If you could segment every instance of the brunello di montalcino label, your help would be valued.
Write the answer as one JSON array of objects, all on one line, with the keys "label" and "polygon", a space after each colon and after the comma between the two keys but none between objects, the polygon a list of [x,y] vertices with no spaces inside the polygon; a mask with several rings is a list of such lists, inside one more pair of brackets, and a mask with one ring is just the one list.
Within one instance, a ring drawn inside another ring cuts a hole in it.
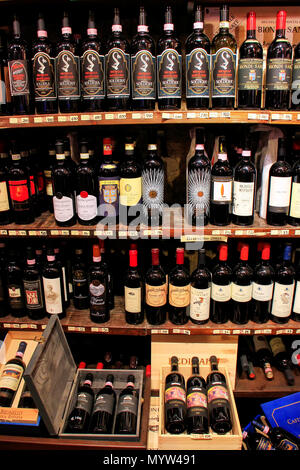
[{"label": "brunello di montalcino label", "polygon": [[82,97],[87,99],[96,97],[99,98],[105,98],[105,59],[104,55],[100,55],[97,51],[92,50],[88,50],[83,53],[81,60],[81,83]]},{"label": "brunello di montalcino label", "polygon": [[182,56],[174,49],[166,49],[161,54],[157,56],[158,94],[158,98],[181,98],[182,90]]},{"label": "brunello di montalcino label", "polygon": [[47,53],[43,52],[37,52],[32,59],[33,63],[33,78],[35,98],[36,101],[47,100],[55,100],[57,96],[56,97],[55,74],[55,70],[54,59],[50,57]]},{"label": "brunello di montalcino label", "polygon": [[186,98],[201,97],[209,97],[210,87],[210,68],[211,56],[204,49],[200,48],[195,48],[191,53],[187,54],[186,59]]},{"label": "brunello di montalcino label", "polygon": [[132,85],[132,99],[136,100],[141,99],[151,99],[155,100],[156,96],[156,83],[155,62],[155,58],[150,51],[146,50],[141,50],[131,57]]},{"label": "brunello di montalcino label", "polygon": [[106,79],[107,97],[110,98],[125,97],[129,97],[130,93],[130,55],[119,48],[112,48],[106,56]]},{"label": "brunello di montalcino label", "polygon": [[71,51],[63,50],[58,55],[56,61],[57,73],[58,99],[76,99],[80,97],[79,62],[79,57],[74,55]]},{"label": "brunello di montalcino label", "polygon": [[212,56],[212,97],[235,97],[235,86],[236,64],[236,54],[230,49],[225,47],[220,49],[214,54]]}]

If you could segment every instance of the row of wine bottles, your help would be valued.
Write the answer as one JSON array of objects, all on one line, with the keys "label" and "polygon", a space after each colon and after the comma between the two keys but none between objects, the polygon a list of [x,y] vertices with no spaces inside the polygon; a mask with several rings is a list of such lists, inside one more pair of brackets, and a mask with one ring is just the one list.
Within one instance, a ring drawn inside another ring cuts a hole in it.
[{"label": "row of wine bottles", "polygon": [[[160,109],[179,109],[181,105],[183,84],[182,45],[175,32],[171,6],[166,6],[163,33],[156,46],[149,32],[144,7],[140,7],[137,35],[129,42],[123,34],[119,10],[115,7],[111,38],[106,41],[100,40],[93,12],[89,13],[86,36],[78,46],[74,39],[68,13],[64,13],[60,38],[54,48],[49,41],[43,15],[38,16],[37,35],[30,54],[26,43],[21,34],[20,23],[16,17],[13,23],[13,38],[8,45],[7,60],[9,72],[9,86],[2,100],[1,111],[16,114],[30,114],[34,106],[37,113],[55,113],[58,109],[63,112],[93,111],[106,109],[113,110],[154,110],[156,98]],[[185,46],[186,62],[185,66],[186,100],[188,109],[208,108],[211,104],[213,108],[234,108],[237,82],[238,106],[242,108],[260,108],[262,104],[263,74],[263,48],[256,38],[256,14],[252,10],[247,16],[247,38],[240,47],[239,60],[236,40],[229,30],[229,5],[220,6],[220,28],[211,42],[203,31],[204,19],[203,8],[196,2],[194,16],[193,31],[186,40]],[[276,36],[268,49],[266,72],[266,109],[287,109],[290,105],[291,85],[295,83],[295,92],[292,96],[292,107],[299,110],[298,87],[300,51],[298,44],[292,61],[292,46],[285,37],[286,23],[286,12],[281,10],[277,13]]]},{"label": "row of wine bottles", "polygon": [[218,370],[218,360],[215,355],[210,357],[210,364],[211,370],[205,380],[200,374],[198,357],[192,357],[192,374],[188,379],[185,386],[185,379],[178,369],[178,358],[174,355],[171,359],[171,371],[165,378],[164,412],[165,420],[165,430],[171,434],[180,434],[186,431],[189,434],[209,434],[209,427],[214,432],[218,434],[227,434],[232,428],[231,408],[225,374]]}]

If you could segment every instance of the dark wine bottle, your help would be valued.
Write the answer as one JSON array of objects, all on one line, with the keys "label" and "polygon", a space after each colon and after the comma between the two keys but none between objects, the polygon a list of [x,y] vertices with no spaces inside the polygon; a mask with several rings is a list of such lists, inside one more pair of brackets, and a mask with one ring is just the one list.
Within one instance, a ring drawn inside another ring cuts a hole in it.
[{"label": "dark wine bottle", "polygon": [[81,139],[80,144],[80,163],[76,169],[76,205],[78,221],[81,225],[95,225],[97,221],[98,203],[98,186],[95,171],[92,165],[91,166],[88,150],[88,143],[85,139]]},{"label": "dark wine bottle", "polygon": [[4,317],[7,315],[8,309],[7,305],[8,297],[7,280],[6,268],[7,264],[6,247],[5,243],[0,243],[0,318]]},{"label": "dark wine bottle", "polygon": [[210,213],[210,222],[214,225],[224,226],[229,224],[231,220],[231,216],[230,212],[232,200],[233,171],[228,161],[225,139],[226,138],[220,137],[219,142],[219,147],[218,160],[213,166],[211,172],[211,190]]},{"label": "dark wine bottle", "polygon": [[169,308],[168,306],[169,320],[176,325],[183,325],[188,322],[189,317],[190,295],[190,277],[188,272],[184,266],[184,248],[176,248],[176,266],[170,271],[169,278]]},{"label": "dark wine bottle", "polygon": [[23,272],[23,283],[25,298],[25,305],[28,316],[33,320],[37,320],[41,319],[45,317],[45,306],[43,289],[42,284],[42,279],[41,274],[36,264],[35,254],[33,248],[29,247],[28,246],[26,254],[26,262],[27,264]]},{"label": "dark wine bottle", "polygon": [[56,152],[54,143],[49,143],[47,151],[47,157],[45,158],[44,169],[43,168],[44,174],[45,185],[46,197],[47,205],[49,212],[53,213],[54,209],[53,208],[53,190],[52,171],[55,166],[56,162]]},{"label": "dark wine bottle", "polygon": [[300,184],[300,158],[296,158],[294,163],[292,167],[292,180],[291,195],[289,211],[288,219],[288,223],[294,226],[300,226],[300,190],[299,192]]},{"label": "dark wine bottle", "polygon": [[11,114],[11,98],[10,87],[8,66],[7,55],[7,39],[6,34],[2,31],[0,34],[0,83],[1,87],[0,98],[0,115],[6,115]]},{"label": "dark wine bottle", "polygon": [[270,169],[269,174],[268,200],[267,209],[267,222],[269,225],[282,226],[287,224],[287,217],[289,210],[291,192],[292,178],[292,170],[289,163],[286,160],[287,142],[285,138],[280,138],[278,141],[278,151],[277,162],[273,163]]},{"label": "dark wine bottle", "polygon": [[292,371],[290,365],[290,361],[286,349],[285,345],[282,339],[278,337],[272,337],[269,342],[277,369],[283,373],[286,379],[288,385],[291,386],[295,384],[295,379]]},{"label": "dark wine bottle", "polygon": [[292,76],[291,97],[291,109],[295,109],[296,110],[300,109],[300,96],[299,94],[300,88],[300,44],[299,42],[295,47],[294,49],[293,68]]},{"label": "dark wine bottle", "polygon": [[[70,285],[72,290],[72,285],[69,281],[69,272],[67,264],[66,256],[65,255],[66,251],[66,247],[62,246],[62,250],[58,247],[54,247],[54,252],[57,265],[61,271],[62,273],[63,282],[64,296],[64,304],[65,308],[69,307],[70,303]],[[66,242],[61,242],[64,243]]]},{"label": "dark wine bottle", "polygon": [[182,374],[178,370],[178,358],[174,355],[171,359],[171,372],[166,376],[165,381],[164,403],[165,411],[164,409],[165,427],[166,431],[171,434],[180,434],[184,432],[186,428],[186,420],[187,410],[186,399],[185,380]]},{"label": "dark wine bottle", "polygon": [[119,8],[114,8],[114,16],[111,35],[107,42],[105,59],[106,65],[106,85],[107,105],[108,109],[114,111],[129,110],[130,106],[130,47],[128,42],[123,33],[123,29],[121,24]]},{"label": "dark wine bottle", "polygon": [[262,46],[256,38],[256,15],[255,11],[250,11],[247,15],[247,38],[242,44],[239,51],[238,80],[238,107],[244,109],[259,109],[262,105],[262,91],[263,69],[263,50]]},{"label": "dark wine bottle", "polygon": [[220,6],[220,27],[218,32],[214,37],[211,44],[212,60],[212,108],[233,108],[235,101],[236,64],[237,43],[234,37],[229,31],[229,8],[227,4]]},{"label": "dark wine bottle", "polygon": [[236,324],[245,324],[250,320],[252,301],[252,289],[253,271],[248,262],[249,256],[249,244],[242,244],[240,251],[240,260],[233,270],[232,283],[232,322]]},{"label": "dark wine bottle", "polygon": [[286,28],[286,11],[282,10],[277,12],[276,27],[276,36],[268,48],[266,70],[266,100],[265,105],[266,109],[280,110],[289,109],[291,79],[292,77],[292,46],[285,36]]},{"label": "dark wine bottle", "polygon": [[32,67],[34,91],[35,110],[39,114],[57,113],[57,96],[55,70],[55,67],[53,55],[53,48],[48,38],[48,36],[43,15],[39,14],[37,22],[37,38],[34,42],[32,48]]},{"label": "dark wine bottle", "polygon": [[98,434],[111,434],[113,429],[113,423],[116,401],[116,393],[113,387],[114,379],[113,375],[109,374],[106,378],[105,385],[100,389],[95,398],[95,401],[91,419],[90,432]]},{"label": "dark wine bottle", "polygon": [[226,434],[232,429],[231,412],[230,408],[229,395],[225,375],[218,370],[218,361],[216,356],[211,356],[210,359],[211,371],[208,375],[206,380],[207,384],[207,392],[209,416],[209,420],[212,430],[218,434]]},{"label": "dark wine bottle", "polygon": [[193,31],[188,37],[185,44],[186,58],[186,101],[187,109],[200,109],[204,108],[208,109],[209,105],[210,87],[210,63],[211,59],[210,52],[210,42],[208,36],[203,32],[204,12],[203,5],[197,4],[195,5],[194,16]]},{"label": "dark wine bottle", "polygon": [[156,90],[156,69],[155,46],[154,42],[150,34],[146,19],[146,13],[144,7],[141,5],[139,15],[139,23],[137,29],[137,33],[134,37],[131,44],[131,75],[132,97],[132,108],[135,110],[152,110],[155,108]]},{"label": "dark wine bottle", "polygon": [[144,209],[145,224],[150,227],[154,226],[158,226],[162,224],[164,201],[165,179],[165,170],[163,161],[157,153],[157,148],[156,144],[148,144],[148,151],[146,159],[144,161],[142,169],[142,198]]},{"label": "dark wine bottle", "polygon": [[207,224],[209,220],[210,196],[211,174],[211,163],[209,159],[205,154],[204,141],[204,133],[203,129],[198,128],[196,129],[195,152],[188,163],[187,199],[189,214],[192,225],[198,226],[202,226]]},{"label": "dark wine bottle", "polygon": [[253,419],[252,424],[255,428],[268,436],[273,445],[275,450],[286,451],[296,450],[300,451],[300,440],[295,436],[278,426],[271,428]]},{"label": "dark wine bottle", "polygon": [[16,253],[11,249],[8,254],[8,262],[6,268],[6,284],[8,296],[8,307],[11,315],[15,317],[22,317],[26,315],[24,296],[24,291],[22,279],[23,275],[22,267],[17,260],[18,258],[18,253]]},{"label": "dark wine bottle", "polygon": [[100,163],[98,179],[99,185],[99,213],[100,221],[114,225],[118,223],[119,217],[120,180],[118,164],[113,161],[112,148],[112,143],[111,138],[103,138],[103,161]]},{"label": "dark wine bottle", "polygon": [[21,341],[19,344],[15,357],[7,361],[2,370],[0,381],[0,407],[10,407],[12,403],[26,367],[26,365],[23,360],[24,354],[27,346],[27,342]]},{"label": "dark wine bottle", "polygon": [[267,380],[273,380],[274,376],[273,371],[271,366],[272,362],[272,353],[268,342],[265,336],[261,335],[253,335],[253,341],[255,353],[255,358],[257,363],[262,369]]},{"label": "dark wine bottle", "polygon": [[100,251],[101,257],[101,262],[104,270],[106,271],[107,275],[108,297],[108,305],[109,311],[113,309],[115,305],[114,298],[114,279],[110,261],[108,254],[108,253],[105,248],[105,244],[104,240],[100,239],[99,242]]},{"label": "dark wine bottle", "polygon": [[70,25],[69,16],[65,11],[62,21],[61,37],[56,46],[56,71],[57,89],[59,109],[61,113],[70,113],[79,111],[80,97],[80,67],[79,58],[77,54],[77,47],[72,34],[72,29]]},{"label": "dark wine bottle", "polygon": [[152,260],[152,265],[147,272],[145,278],[145,309],[147,321],[152,325],[159,325],[165,323],[166,319],[167,297],[167,280],[166,275],[160,264],[159,255],[159,249],[154,248],[151,250]]},{"label": "dark wine bottle", "polygon": [[89,11],[89,15],[87,29],[87,33],[86,37],[81,44],[80,50],[81,72],[81,107],[82,111],[89,112],[101,110],[104,108],[105,90],[105,64],[104,47],[98,36],[95,20],[95,16],[93,11]]},{"label": "dark wine bottle", "polygon": [[89,290],[87,274],[87,267],[84,254],[82,249],[78,248],[75,251],[75,256],[74,261],[72,265],[72,272],[73,294],[73,299],[74,307],[79,310],[88,309],[89,307]]},{"label": "dark wine bottle", "polygon": [[127,386],[121,392],[118,399],[118,403],[116,411],[116,417],[114,434],[123,434],[121,435],[136,434],[137,432],[137,423],[138,405],[139,399],[137,390],[135,388],[135,379],[133,375],[128,375],[127,382]]},{"label": "dark wine bottle", "polygon": [[190,318],[193,323],[198,324],[204,324],[209,321],[210,311],[210,304],[211,282],[211,272],[206,268],[205,252],[205,248],[198,250],[198,266],[194,271],[191,276],[191,288],[190,311]]},{"label": "dark wine bottle", "polygon": [[251,151],[245,149],[242,153],[242,158],[236,166],[234,170],[233,187],[233,197],[232,218],[232,222],[237,225],[252,225],[254,220],[256,178],[256,171],[255,166],[251,161]]},{"label": "dark wine bottle", "polygon": [[128,225],[136,219],[138,213],[141,213],[142,209],[142,169],[135,153],[135,147],[133,143],[125,143],[125,159],[120,166],[120,200],[119,211],[120,209],[119,218],[120,222],[124,225]]},{"label": "dark wine bottle", "polygon": [[45,304],[46,312],[49,317],[54,314],[59,316],[60,319],[64,318],[66,314],[65,312],[64,299],[64,284],[62,270],[58,265],[56,261],[53,248],[48,248],[46,261],[44,265],[42,273],[43,285],[45,300]]},{"label": "dark wine bottle", "polygon": [[91,373],[87,373],[83,384],[78,387],[76,402],[75,406],[68,418],[66,433],[83,433],[87,432],[89,426],[89,422],[92,410],[94,399],[94,392],[92,388],[93,380],[93,376]]},{"label": "dark wine bottle", "polygon": [[33,164],[31,156],[29,152],[29,148],[26,143],[23,142],[20,150],[21,160],[27,170],[29,176],[30,184],[30,196],[33,212],[35,217],[38,217],[40,215],[41,211],[40,212],[39,197],[37,179],[36,169]]},{"label": "dark wine bottle", "polygon": [[283,260],[281,264],[275,269],[275,281],[270,319],[276,323],[287,323],[291,316],[295,282],[295,270],[291,262],[292,246],[288,244],[284,247]]},{"label": "dark wine bottle", "polygon": [[228,252],[228,246],[224,244],[220,246],[219,253],[219,261],[213,269],[212,272],[211,297],[210,319],[215,323],[226,323],[228,320],[232,305],[231,294],[232,270],[227,264]]},{"label": "dark wine bottle", "polygon": [[181,108],[182,88],[182,67],[181,44],[179,40],[174,33],[174,25],[172,17],[172,10],[171,6],[167,6],[165,12],[164,31],[157,44],[157,70],[158,106],[160,110],[176,110]]},{"label": "dark wine bottle", "polygon": [[36,409],[37,408],[32,397],[31,393],[28,389],[26,385],[21,395],[19,403],[18,408]]},{"label": "dark wine bottle", "polygon": [[207,396],[205,379],[200,375],[199,366],[199,361],[198,357],[192,357],[192,376],[187,381],[187,434],[209,434],[208,419],[208,413]]},{"label": "dark wine bottle", "polygon": [[100,323],[104,323],[110,320],[110,314],[108,306],[108,296],[107,277],[107,273],[103,266],[101,262],[101,256],[100,249],[99,245],[95,244],[93,246],[93,262],[89,270],[88,276],[89,282],[90,306],[90,317],[93,322]]},{"label": "dark wine bottle", "polygon": [[270,263],[270,243],[265,243],[262,249],[261,260],[256,266],[254,270],[253,281],[252,288],[253,286],[252,295],[252,304],[251,311],[252,309],[251,319],[256,323],[264,323],[269,320],[274,286],[274,277],[275,275],[274,270]]},{"label": "dark wine bottle", "polygon": [[5,153],[0,152],[0,225],[7,225],[12,222],[12,218],[11,201],[9,192],[7,168],[7,157]]},{"label": "dark wine bottle", "polygon": [[138,255],[137,250],[129,250],[129,266],[127,271],[125,275],[124,284],[125,310],[125,319],[128,324],[137,324],[142,323],[144,319],[143,282],[141,275],[138,268]]}]

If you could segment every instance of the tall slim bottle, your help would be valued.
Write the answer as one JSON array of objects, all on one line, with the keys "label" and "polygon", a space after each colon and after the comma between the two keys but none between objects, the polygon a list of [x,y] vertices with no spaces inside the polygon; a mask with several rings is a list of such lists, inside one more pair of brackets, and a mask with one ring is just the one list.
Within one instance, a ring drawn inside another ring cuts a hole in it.
[{"label": "tall slim bottle", "polygon": [[252,287],[253,271],[248,262],[249,254],[249,244],[242,244],[240,251],[240,260],[233,270],[232,285],[232,322],[236,324],[245,324],[249,321],[251,312],[252,302]]},{"label": "tall slim bottle", "polygon": [[286,244],[284,248],[283,259],[282,263],[275,269],[275,280],[272,304],[270,317],[273,322],[283,324],[288,322],[291,316],[295,283],[295,270],[291,262],[292,248],[291,244]]},{"label": "tall slim bottle", "polygon": [[165,172],[164,163],[157,152],[157,145],[149,142],[147,155],[142,168],[142,197],[145,220],[145,224],[149,226],[157,226],[162,224],[164,202],[165,190]]},{"label": "tall slim bottle", "polygon": [[178,325],[182,325],[188,322],[189,317],[190,295],[190,277],[188,272],[184,266],[184,248],[176,248],[176,266],[171,271],[169,275],[169,305],[168,312],[171,323]]},{"label": "tall slim bottle", "polygon": [[229,318],[229,313],[232,308],[231,291],[232,275],[232,271],[227,263],[228,255],[228,246],[225,244],[221,244],[219,251],[219,261],[212,271],[211,298],[210,319],[215,323],[226,323]]},{"label": "tall slim bottle", "polygon": [[274,284],[274,270],[270,263],[270,244],[265,242],[261,254],[261,260],[254,269],[252,299],[252,308],[251,319],[256,323],[264,323],[268,321],[270,314]]}]

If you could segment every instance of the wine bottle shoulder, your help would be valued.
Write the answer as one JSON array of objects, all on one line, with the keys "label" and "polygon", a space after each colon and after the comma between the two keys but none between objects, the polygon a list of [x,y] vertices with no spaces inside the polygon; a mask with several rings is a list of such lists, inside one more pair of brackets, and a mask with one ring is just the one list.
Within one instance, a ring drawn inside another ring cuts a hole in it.
[{"label": "wine bottle shoulder", "polygon": [[235,54],[237,50],[237,44],[235,39],[233,35],[229,32],[225,34],[218,32],[214,37],[211,44],[212,48],[212,52],[215,53],[220,49],[223,48],[227,48],[231,49]]},{"label": "wine bottle shoulder", "polygon": [[246,58],[250,58],[263,59],[263,48],[261,44],[258,40],[254,39],[247,39],[241,44],[239,54],[240,59]]},{"label": "wine bottle shoulder", "polygon": [[291,59],[293,50],[292,46],[288,40],[284,38],[275,38],[271,43],[268,49],[267,54],[267,59],[278,58],[280,58]]},{"label": "wine bottle shoulder", "polygon": [[202,32],[203,33],[200,33],[192,32],[188,37],[186,41],[185,47],[186,51],[187,54],[191,52],[193,49],[200,48],[204,49],[207,53],[210,53],[210,49],[211,45],[210,41],[207,35]]}]

